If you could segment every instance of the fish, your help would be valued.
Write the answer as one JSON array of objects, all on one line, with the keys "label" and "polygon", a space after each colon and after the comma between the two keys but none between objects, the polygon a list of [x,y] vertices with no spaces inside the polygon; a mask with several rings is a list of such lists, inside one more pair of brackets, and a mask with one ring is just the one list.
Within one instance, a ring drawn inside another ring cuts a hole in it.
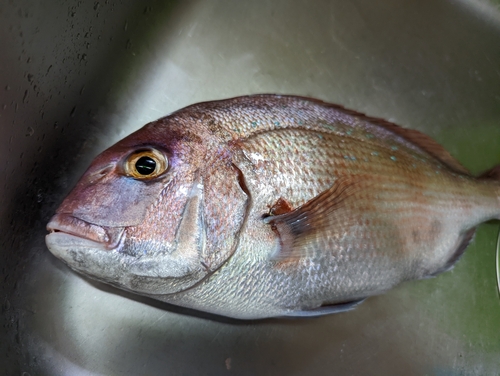
[{"label": "fish", "polygon": [[238,319],[259,319],[273,317],[313,317],[352,310],[369,297],[381,294],[406,281],[429,278],[452,268],[470,243],[479,224],[500,218],[500,165],[476,178],[441,146],[423,133],[312,98],[282,95],[262,94],[194,104],[147,124],[98,155],[57,210],[47,226],[46,244],[49,250],[76,272],[127,291],[183,307]]}]

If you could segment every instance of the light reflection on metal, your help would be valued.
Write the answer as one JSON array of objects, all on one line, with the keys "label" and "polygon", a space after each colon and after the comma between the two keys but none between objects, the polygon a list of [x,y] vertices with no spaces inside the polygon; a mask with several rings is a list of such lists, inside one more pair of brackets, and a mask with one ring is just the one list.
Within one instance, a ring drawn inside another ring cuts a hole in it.
[{"label": "light reflection on metal", "polygon": [[496,272],[498,289],[499,297],[500,295],[500,230],[499,232],[497,241],[496,256]]}]

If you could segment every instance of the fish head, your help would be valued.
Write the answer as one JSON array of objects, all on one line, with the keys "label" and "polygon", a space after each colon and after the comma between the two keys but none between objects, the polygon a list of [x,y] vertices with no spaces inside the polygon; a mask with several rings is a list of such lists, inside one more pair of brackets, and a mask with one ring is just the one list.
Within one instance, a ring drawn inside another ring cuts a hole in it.
[{"label": "fish head", "polygon": [[144,295],[170,294],[185,290],[207,277],[221,266],[234,253],[239,232],[245,219],[248,196],[242,183],[240,172],[233,163],[230,148],[214,130],[213,121],[178,114],[148,124],[103,152],[95,159],[47,225],[46,243],[50,251],[73,269],[92,278]]}]

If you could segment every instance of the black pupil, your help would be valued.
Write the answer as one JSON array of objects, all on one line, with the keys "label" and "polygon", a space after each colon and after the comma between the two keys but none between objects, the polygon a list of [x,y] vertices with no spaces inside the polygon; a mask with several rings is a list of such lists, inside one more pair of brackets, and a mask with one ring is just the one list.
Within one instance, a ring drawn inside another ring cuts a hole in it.
[{"label": "black pupil", "polygon": [[139,158],[136,163],[135,166],[138,173],[142,175],[146,175],[146,176],[151,174],[155,171],[156,165],[156,161],[151,158],[146,156],[142,156],[144,157]]}]

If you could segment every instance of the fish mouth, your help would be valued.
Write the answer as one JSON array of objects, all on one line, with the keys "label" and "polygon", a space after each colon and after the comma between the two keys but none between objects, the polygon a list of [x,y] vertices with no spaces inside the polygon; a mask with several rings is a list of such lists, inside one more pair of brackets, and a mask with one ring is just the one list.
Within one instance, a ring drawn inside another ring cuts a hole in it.
[{"label": "fish mouth", "polygon": [[125,227],[113,228],[107,228],[84,221],[69,214],[61,213],[53,216],[46,227],[49,233],[46,237],[47,241],[53,244],[62,244],[66,243],[71,245],[108,250],[116,249],[119,243]]}]

